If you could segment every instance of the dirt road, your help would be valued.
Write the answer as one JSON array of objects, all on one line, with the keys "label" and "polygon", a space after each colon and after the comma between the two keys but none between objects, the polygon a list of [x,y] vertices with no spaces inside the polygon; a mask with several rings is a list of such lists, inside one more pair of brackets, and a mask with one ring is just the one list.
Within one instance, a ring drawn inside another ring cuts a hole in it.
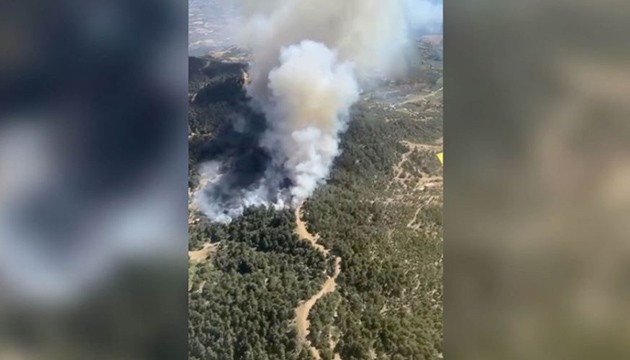
[{"label": "dirt road", "polygon": [[[317,359],[321,359],[320,353],[310,342],[307,338],[310,324],[308,318],[310,311],[319,299],[325,295],[334,291],[336,287],[336,280],[341,270],[341,258],[335,256],[335,266],[333,276],[328,276],[320,290],[310,298],[300,303],[295,310],[295,322],[300,342],[309,348],[313,356]],[[296,221],[296,234],[301,238],[310,242],[312,247],[326,256],[329,256],[329,250],[317,242],[318,236],[308,232],[306,225],[302,219],[301,206],[296,209],[295,215]],[[335,354],[335,360],[340,360],[339,354]]]}]

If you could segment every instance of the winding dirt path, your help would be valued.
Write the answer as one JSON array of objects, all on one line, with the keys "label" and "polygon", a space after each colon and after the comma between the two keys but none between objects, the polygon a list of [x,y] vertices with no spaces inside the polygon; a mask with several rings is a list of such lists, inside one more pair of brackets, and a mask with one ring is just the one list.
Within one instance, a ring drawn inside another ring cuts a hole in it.
[{"label": "winding dirt path", "polygon": [[319,236],[309,233],[307,229],[306,224],[302,219],[302,213],[301,209],[301,205],[295,210],[296,226],[296,234],[302,239],[306,240],[310,242],[312,247],[327,256],[329,254],[329,250],[325,248],[325,247],[318,243]]},{"label": "winding dirt path", "polygon": [[[314,347],[308,339],[309,329],[310,324],[308,317],[310,311],[317,301],[323,296],[334,291],[336,287],[336,280],[341,270],[341,258],[335,256],[335,266],[333,276],[328,276],[320,290],[310,298],[300,303],[295,310],[295,322],[299,339],[301,343],[308,347],[314,357],[319,360],[321,357],[319,350]],[[302,219],[301,205],[295,210],[296,226],[296,234],[301,238],[310,242],[312,247],[326,256],[329,256],[329,250],[317,242],[318,236],[308,232],[305,222]],[[341,360],[338,353],[334,355],[335,360]]]}]

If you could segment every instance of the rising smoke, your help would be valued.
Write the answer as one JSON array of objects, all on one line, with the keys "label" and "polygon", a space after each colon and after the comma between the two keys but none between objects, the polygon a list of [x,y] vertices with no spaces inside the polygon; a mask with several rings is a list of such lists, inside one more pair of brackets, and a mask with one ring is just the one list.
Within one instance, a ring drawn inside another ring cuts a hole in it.
[{"label": "rising smoke", "polygon": [[264,104],[264,111],[269,122],[269,126],[262,140],[262,145],[270,153],[276,166],[283,166],[293,185],[290,189],[292,205],[297,205],[313,193],[317,185],[327,177],[334,158],[339,154],[338,135],[346,126],[350,107],[358,98],[359,90],[351,62],[338,62],[336,51],[332,51],[323,44],[310,41],[304,41],[299,44],[282,49],[280,57],[281,65],[270,71],[268,87],[271,92],[272,101]]},{"label": "rising smoke", "polygon": [[[225,222],[242,213],[245,207],[255,205],[272,205],[278,208],[297,206],[311,195],[328,177],[335,157],[339,155],[339,136],[346,129],[351,106],[358,100],[361,87],[369,77],[399,75],[404,72],[408,52],[414,48],[410,33],[419,27],[430,27],[437,17],[441,17],[441,6],[425,0],[305,0],[242,0],[239,6],[244,19],[240,38],[252,53],[247,90],[251,107],[263,113],[266,120],[266,130],[259,136],[259,150],[270,156],[269,164],[258,180],[243,187],[235,187],[232,182],[240,176],[233,171],[223,172],[221,164],[211,163],[201,166],[202,187],[195,195],[196,205],[212,220]],[[416,11],[432,12],[421,17]]]}]

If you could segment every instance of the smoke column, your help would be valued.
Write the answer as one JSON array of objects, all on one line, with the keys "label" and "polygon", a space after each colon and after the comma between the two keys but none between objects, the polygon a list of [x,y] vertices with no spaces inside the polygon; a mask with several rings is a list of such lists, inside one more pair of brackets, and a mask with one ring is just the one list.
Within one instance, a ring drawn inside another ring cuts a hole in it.
[{"label": "smoke column", "polygon": [[[406,54],[414,47],[409,35],[411,30],[418,27],[417,21],[435,20],[437,8],[441,12],[441,6],[433,6],[433,2],[414,0],[244,0],[239,3],[244,22],[240,37],[252,54],[247,91],[252,107],[265,114],[267,127],[260,140],[260,146],[271,158],[270,164],[261,179],[247,188],[233,189],[219,174],[221,168],[213,164],[211,174],[202,175],[202,182],[208,183],[196,195],[196,205],[212,220],[226,222],[251,205],[274,205],[278,208],[298,205],[312,194],[316,188],[326,180],[335,157],[339,155],[339,135],[346,129],[350,108],[359,99],[360,87],[371,76],[400,75],[404,73]],[[417,15],[415,10],[429,11],[433,14]]]},{"label": "smoke column", "polygon": [[276,165],[282,165],[293,185],[290,190],[292,204],[296,205],[310,196],[320,182],[327,177],[334,158],[339,154],[338,143],[338,135],[345,127],[350,106],[358,99],[358,85],[354,76],[352,64],[347,62],[339,63],[336,52],[329,49],[323,44],[310,41],[304,41],[299,44],[283,49],[280,56],[281,65],[270,72],[268,86],[273,100],[263,107],[269,123],[269,127],[263,138],[262,144],[271,154]]}]

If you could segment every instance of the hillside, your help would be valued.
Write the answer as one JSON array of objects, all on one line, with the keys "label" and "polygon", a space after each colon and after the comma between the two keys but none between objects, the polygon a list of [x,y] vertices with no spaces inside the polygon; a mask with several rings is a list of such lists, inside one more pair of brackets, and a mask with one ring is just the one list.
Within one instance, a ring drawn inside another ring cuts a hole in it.
[{"label": "hillside", "polygon": [[[229,225],[211,223],[192,206],[190,211],[189,358],[194,359],[438,359],[442,357],[442,169],[435,153],[442,151],[442,112],[441,65],[431,42],[422,42],[422,57],[412,68],[414,76],[404,80],[385,81],[375,90],[363,93],[360,102],[353,107],[349,128],[341,139],[342,154],[336,159],[330,178],[302,207],[302,211],[251,208]],[[257,126],[264,127],[264,118],[248,108],[242,88],[246,67],[234,53],[190,59],[190,112],[189,116],[190,162],[190,193],[198,187],[198,165],[204,161],[229,157],[255,147]],[[250,130],[233,134],[235,114],[247,121]]]}]

